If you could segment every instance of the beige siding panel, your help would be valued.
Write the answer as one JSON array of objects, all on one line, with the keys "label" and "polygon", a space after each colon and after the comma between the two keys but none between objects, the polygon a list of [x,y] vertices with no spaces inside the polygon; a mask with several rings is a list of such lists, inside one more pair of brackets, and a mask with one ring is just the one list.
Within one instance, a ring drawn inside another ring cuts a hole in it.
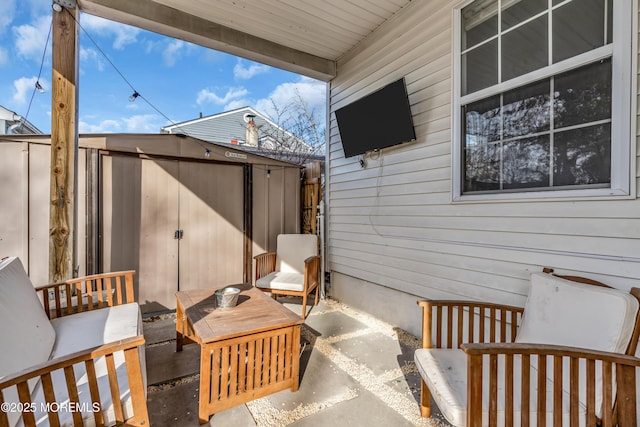
[{"label": "beige siding panel", "polygon": [[28,144],[2,142],[0,146],[0,200],[8,201],[0,212],[0,258],[11,256],[19,256],[26,269],[29,264],[28,237],[28,201],[27,197],[29,149]]},{"label": "beige siding panel", "polygon": [[268,224],[269,220],[268,199],[269,192],[268,187],[270,181],[267,177],[267,168],[262,165],[253,165],[253,186],[252,190],[253,196],[253,243],[252,250],[253,256],[266,252],[275,250],[275,236],[271,236],[269,231]]},{"label": "beige siding panel", "polygon": [[215,165],[204,163],[180,162],[180,197],[179,203],[180,229],[184,234],[179,243],[180,254],[179,279],[179,290],[187,290],[242,283],[244,268],[244,198],[243,169],[242,165]]},{"label": "beige siding panel", "polygon": [[[49,282],[49,216],[50,146],[26,142],[24,143],[5,143],[1,145],[0,165],[1,175],[0,197],[5,203],[0,219],[0,256],[19,256],[33,283],[40,286]],[[77,274],[83,274],[86,270],[86,236],[85,219],[86,211],[83,204],[86,196],[86,180],[85,153],[83,149],[78,152],[78,182],[77,193],[78,221],[76,226],[77,240]]]},{"label": "beige siding panel", "polygon": [[[252,252],[253,256],[266,252],[276,251],[277,234],[300,232],[300,168],[287,168],[271,167],[264,165],[253,165],[253,241]],[[252,274],[255,268],[253,265]]]},{"label": "beige siding panel", "polygon": [[140,279],[140,265],[139,260],[140,248],[141,198],[141,185],[142,160],[136,157],[124,156],[101,156],[101,228],[102,271],[136,270],[138,274],[135,278],[136,282]]},{"label": "beige siding panel", "polygon": [[87,150],[83,148],[78,149],[77,196],[76,204],[77,208],[77,221],[76,225],[77,243],[76,265],[77,271],[77,276],[83,276],[87,275],[87,242],[88,238],[87,219],[87,202],[88,198],[87,177]]},{"label": "beige siding panel", "polygon": [[[49,237],[50,187],[50,145],[30,144],[29,169],[29,210],[28,214],[29,222],[29,272],[32,282],[36,284],[45,284],[49,282],[49,273],[48,269],[49,257]],[[76,198],[77,220],[75,225],[76,243],[76,263],[74,267],[77,271],[76,275],[86,274],[86,153],[85,149],[79,149],[77,163],[77,194]]]},{"label": "beige siding panel", "polygon": [[[640,201],[633,199],[604,198],[579,200],[543,200],[472,203],[452,203],[451,110],[452,83],[451,32],[453,1],[427,0],[413,3],[394,18],[393,25],[384,25],[338,63],[338,75],[330,84],[330,113],[401,77],[405,77],[417,137],[415,142],[383,150],[379,153],[365,156],[365,168],[358,163],[361,156],[345,159],[334,114],[330,114],[328,158],[328,257],[330,270],[422,297],[448,296],[522,304],[526,295],[528,274],[549,265],[564,273],[585,274],[624,289],[640,285]],[[634,161],[636,177],[640,179],[640,157]]]},{"label": "beige siding panel", "polygon": [[33,284],[40,285],[49,283],[49,239],[50,191],[50,145],[29,144],[29,165],[28,188],[29,211],[25,218],[28,218],[29,250],[29,274]]}]

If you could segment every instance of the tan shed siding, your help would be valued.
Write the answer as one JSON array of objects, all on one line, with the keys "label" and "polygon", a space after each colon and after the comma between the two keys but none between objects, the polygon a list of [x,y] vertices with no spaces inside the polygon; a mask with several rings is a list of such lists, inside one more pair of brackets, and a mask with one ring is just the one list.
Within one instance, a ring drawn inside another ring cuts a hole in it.
[{"label": "tan shed siding", "polygon": [[[577,271],[623,288],[640,285],[640,203],[636,200],[571,200],[470,203],[452,203],[451,89],[452,85],[452,8],[457,2],[428,1],[414,2],[338,63],[338,75],[331,83],[330,108],[328,260],[330,270],[420,296],[471,298],[521,304],[527,292],[528,272],[551,266],[563,271]],[[379,156],[366,157],[366,167],[361,168],[358,157],[345,159],[334,114],[335,110],[403,76],[406,80],[417,138],[415,142],[383,150]]]},{"label": "tan shed siding", "polygon": [[18,256],[28,270],[28,208],[29,204],[27,191],[29,167],[29,149],[28,144],[15,143],[2,141],[2,151],[0,161],[0,200],[8,200],[12,202],[10,206],[0,211],[0,259],[10,256]]}]

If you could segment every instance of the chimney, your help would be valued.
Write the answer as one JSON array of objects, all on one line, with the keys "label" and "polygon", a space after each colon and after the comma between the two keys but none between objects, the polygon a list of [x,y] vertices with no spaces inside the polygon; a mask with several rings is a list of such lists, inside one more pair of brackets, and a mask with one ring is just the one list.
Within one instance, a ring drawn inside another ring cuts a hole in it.
[{"label": "chimney", "polygon": [[246,118],[248,119],[245,131],[245,144],[249,146],[258,147],[258,129],[254,121],[254,115],[247,115]]}]

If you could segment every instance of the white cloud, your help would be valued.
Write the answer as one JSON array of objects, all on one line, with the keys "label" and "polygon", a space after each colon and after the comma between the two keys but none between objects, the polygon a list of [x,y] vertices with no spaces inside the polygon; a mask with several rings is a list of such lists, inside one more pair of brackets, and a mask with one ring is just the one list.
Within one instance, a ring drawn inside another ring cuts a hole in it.
[{"label": "white cloud", "polygon": [[310,112],[315,112],[321,121],[325,119],[326,99],[326,83],[306,77],[301,77],[299,81],[283,83],[276,87],[267,98],[257,101],[255,105],[257,110],[275,119],[286,120],[286,117],[278,117],[278,112],[274,106],[275,105],[281,113],[287,110],[287,107],[293,103],[298,95],[306,104]]},{"label": "white cloud", "polygon": [[245,67],[244,65],[246,61],[239,60],[234,67],[233,73],[236,80],[245,80],[250,79],[256,75],[265,73],[269,71],[270,67],[266,65],[255,63],[249,63],[249,67]]},{"label": "white cloud", "polygon": [[79,56],[81,64],[85,65],[89,65],[89,63],[94,62],[96,66],[99,71],[104,71],[105,67],[105,63],[102,61],[102,57],[98,53],[98,51],[92,48],[87,48],[81,47],[80,50]]},{"label": "white cloud", "polygon": [[8,52],[5,48],[1,47],[0,48],[0,67],[4,66],[4,65],[8,64]]},{"label": "white cloud", "polygon": [[[13,100],[19,105],[25,105],[28,99],[34,91],[36,81],[38,81],[36,76],[32,77],[23,77],[14,81],[13,83],[15,92],[14,91]],[[46,91],[50,89],[49,81],[43,78],[40,78],[40,83],[44,90]]]},{"label": "white cloud", "polygon": [[162,125],[160,124],[158,116],[153,114],[143,114],[141,115],[136,115],[126,118],[122,119],[128,132],[139,133],[158,133]]},{"label": "white cloud", "polygon": [[242,97],[246,96],[249,92],[245,89],[241,87],[233,87],[229,88],[225,94],[221,96],[208,89],[203,89],[198,92],[197,100],[196,101],[198,105],[213,103],[218,105],[222,105],[227,104]]},{"label": "white cloud", "polygon": [[[31,24],[26,24],[14,27],[14,33],[16,41],[16,49],[19,56],[30,59],[40,61],[42,57],[45,45],[51,24],[51,16],[43,16],[38,18]],[[47,49],[48,53],[52,50]]]},{"label": "white cloud", "polygon": [[80,133],[114,133],[118,132],[141,133],[158,133],[162,123],[161,119],[158,115],[150,114],[142,114],[140,115],[134,115],[127,117],[121,117],[117,119],[103,119],[96,123],[91,123],[91,119],[95,119],[96,116],[86,117],[79,122],[79,129]]},{"label": "white cloud", "polygon": [[228,111],[252,105],[252,101],[249,100],[245,98],[240,98],[242,99],[233,100],[227,104],[223,106],[223,111]]},{"label": "white cloud", "polygon": [[117,120],[107,119],[103,120],[96,124],[91,124],[84,121],[79,121],[79,133],[92,133],[96,134],[103,133],[112,133],[120,131],[121,127],[119,122]]},{"label": "white cloud", "polygon": [[81,24],[88,33],[93,35],[97,34],[104,37],[114,37],[112,47],[118,50],[122,50],[127,44],[131,44],[137,42],[137,37],[141,30],[140,29],[123,24],[86,14],[81,14]]},{"label": "white cloud", "polygon": [[172,40],[167,46],[164,50],[162,54],[163,59],[166,66],[170,67],[174,66],[177,60],[181,58],[183,50],[186,44],[184,41],[178,40]]},{"label": "white cloud", "polygon": [[15,4],[15,0],[2,0],[0,3],[0,33],[5,31],[11,23],[13,21],[14,15],[16,8]]}]

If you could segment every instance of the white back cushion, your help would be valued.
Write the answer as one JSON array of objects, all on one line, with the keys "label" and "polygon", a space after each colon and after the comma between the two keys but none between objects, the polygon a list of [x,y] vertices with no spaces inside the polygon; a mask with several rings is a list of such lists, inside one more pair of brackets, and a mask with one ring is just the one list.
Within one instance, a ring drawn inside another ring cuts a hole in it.
[{"label": "white back cushion", "polygon": [[[4,377],[48,360],[52,351],[56,336],[53,328],[20,261],[18,257],[11,257],[0,262],[0,326],[0,342],[4,343],[0,354],[0,378]],[[19,402],[16,386],[3,390],[5,402]],[[18,412],[8,411],[9,425],[15,425],[20,416]],[[37,384],[38,380],[32,379],[29,383],[29,388],[32,392]]]},{"label": "white back cushion", "polygon": [[531,277],[531,287],[524,309],[524,315],[515,342],[561,345],[621,353],[625,352],[631,337],[639,304],[636,298],[626,292],[620,290],[578,283],[556,277],[550,274],[534,273]]},{"label": "white back cushion", "polygon": [[276,270],[281,272],[290,273],[295,273],[304,274],[304,262],[308,257],[317,255],[318,249],[318,239],[316,235],[306,234],[280,234],[277,238]]},{"label": "white back cushion", "polygon": [[0,354],[0,378],[48,360],[55,342],[55,333],[53,328],[20,261],[17,257],[12,257],[0,262],[0,325],[0,340],[3,344],[3,348]]},{"label": "white back cushion", "polygon": [[[550,274],[534,273],[531,277],[530,291],[525,307],[522,322],[515,342],[551,344],[622,353],[626,351],[632,335],[639,304],[636,298],[624,291],[603,287],[578,283],[556,277]],[[596,416],[601,417],[603,397],[602,386],[602,369],[597,365],[595,377],[595,400]],[[584,404],[586,400],[585,362],[581,362],[579,372],[579,401]],[[563,362],[563,387],[568,387],[570,374],[569,361],[565,358]],[[551,380],[552,360],[548,359],[547,376]],[[532,359],[532,366],[538,370]]]}]

